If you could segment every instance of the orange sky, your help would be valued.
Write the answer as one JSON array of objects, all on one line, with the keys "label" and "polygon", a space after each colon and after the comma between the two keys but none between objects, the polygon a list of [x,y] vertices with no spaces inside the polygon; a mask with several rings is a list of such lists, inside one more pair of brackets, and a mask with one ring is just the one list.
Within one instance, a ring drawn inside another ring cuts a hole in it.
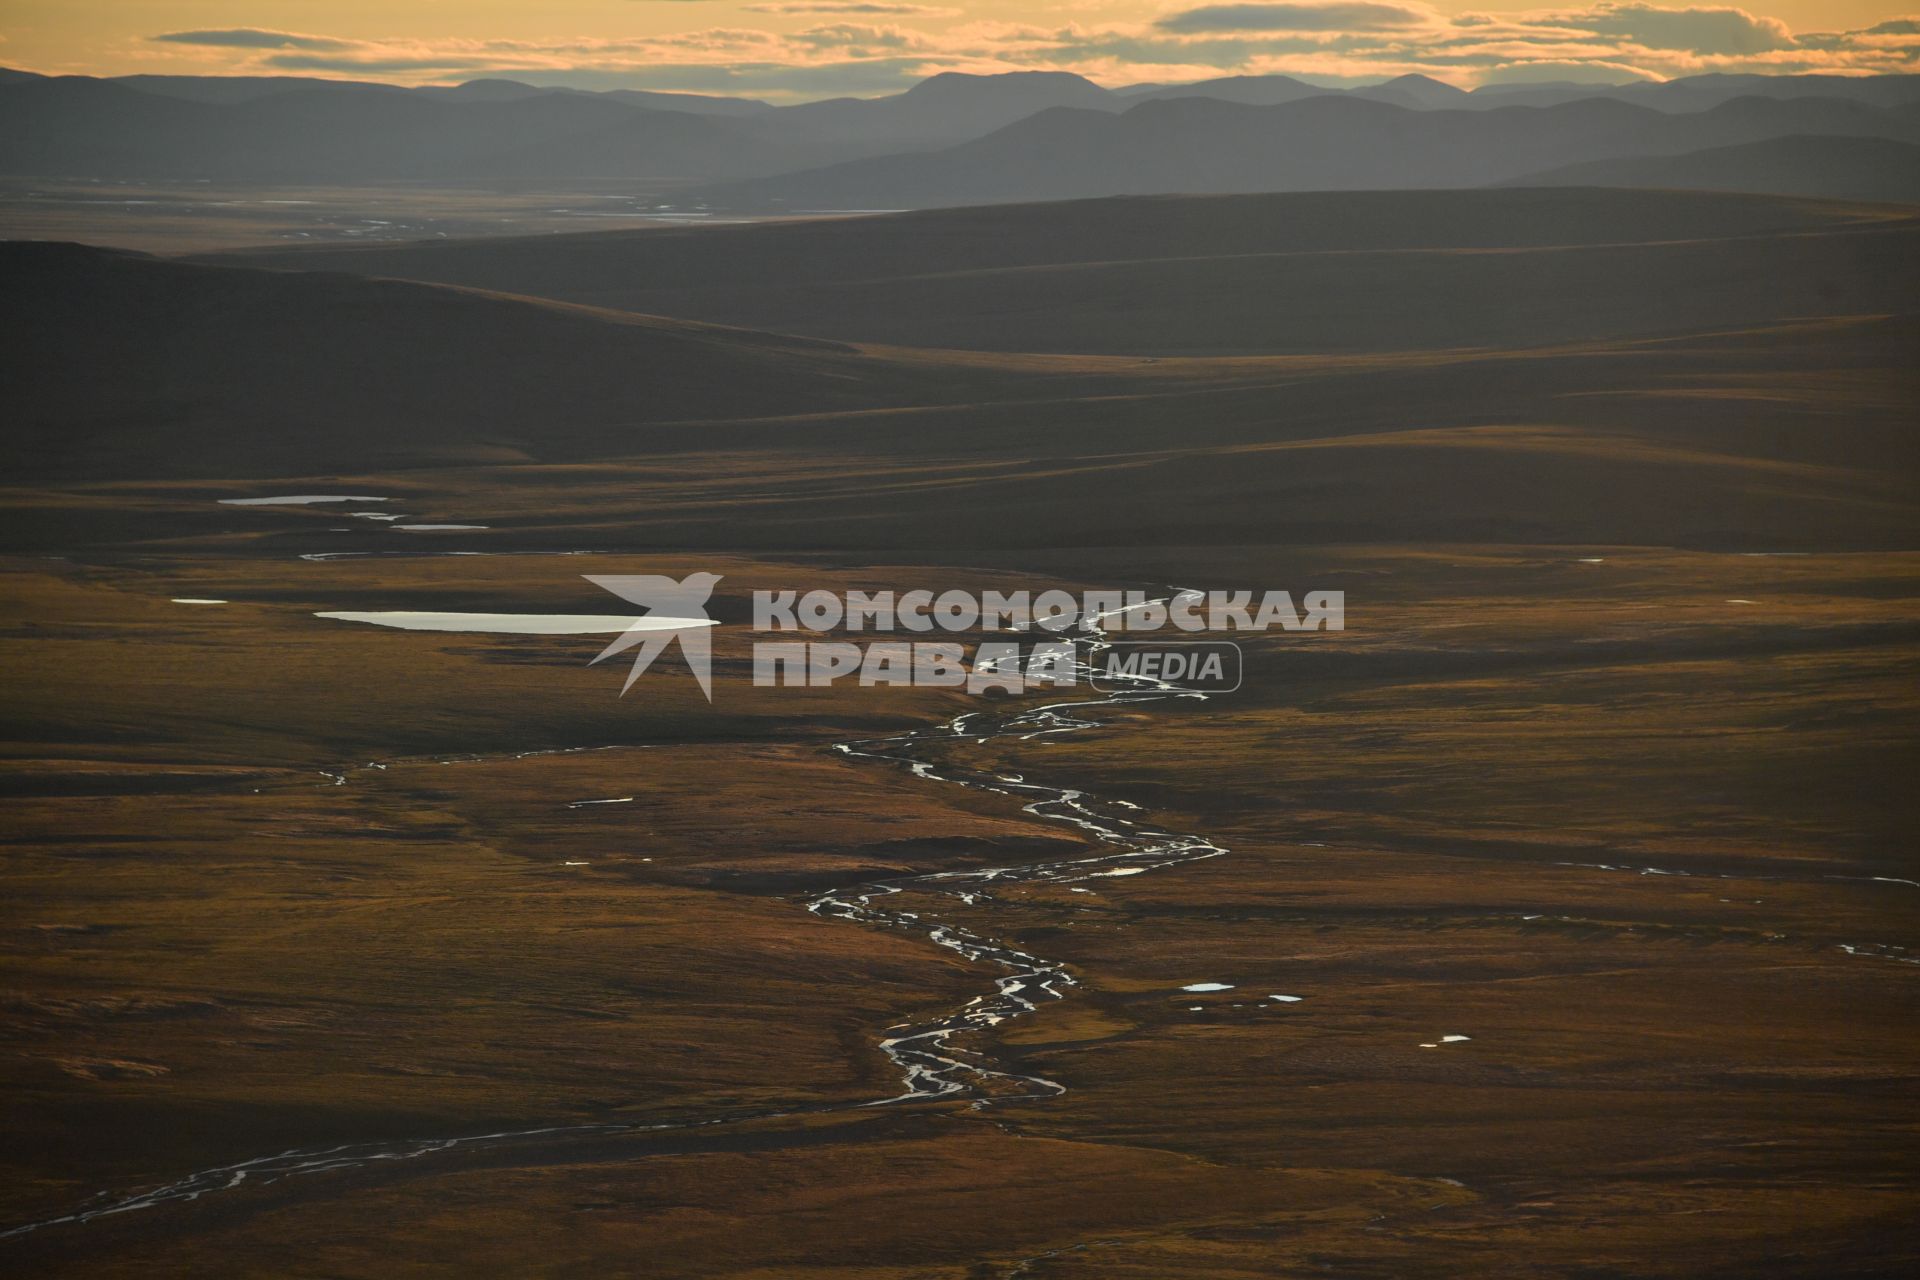
[{"label": "orange sky", "polygon": [[397,0],[0,0],[0,64],[48,73],[304,74],[429,84],[505,75],[538,83],[735,93],[777,100],[891,92],[940,70],[1064,69],[1110,84],[1189,80],[1224,74],[1281,72],[1339,84],[1420,71],[1459,83],[1565,78],[1622,80],[1721,71],[1911,71],[1920,52],[1920,17],[1874,0],[1780,0],[1753,8],[1617,2],[1517,6],[1400,0],[1252,0],[1246,3],[952,0]]}]

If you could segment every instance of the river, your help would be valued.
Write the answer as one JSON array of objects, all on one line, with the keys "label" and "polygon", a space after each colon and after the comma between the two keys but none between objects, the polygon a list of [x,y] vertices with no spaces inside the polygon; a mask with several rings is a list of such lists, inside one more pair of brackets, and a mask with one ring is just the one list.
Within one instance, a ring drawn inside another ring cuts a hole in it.
[{"label": "river", "polygon": [[[945,762],[946,747],[1098,730],[1106,724],[1096,713],[1115,707],[1206,697],[1150,678],[1132,676],[1125,688],[1092,698],[970,710],[941,723],[879,738],[837,743],[831,749],[852,759],[909,771],[915,778],[1018,798],[1031,816],[1076,828],[1097,843],[1094,851],[1080,858],[871,881],[813,896],[804,907],[819,917],[914,933],[973,962],[1001,970],[991,991],[940,1017],[886,1029],[877,1046],[902,1073],[900,1093],[859,1103],[724,1115],[656,1124],[609,1123],[553,1126],[456,1136],[296,1149],[202,1170],[132,1196],[105,1194],[67,1214],[15,1227],[0,1238],[200,1198],[211,1193],[303,1175],[420,1158],[457,1149],[561,1138],[693,1129],[829,1111],[971,1099],[975,1107],[1058,1096],[1065,1086],[990,1058],[982,1045],[955,1045],[960,1037],[983,1032],[1066,996],[1076,981],[1067,967],[943,919],[931,905],[913,911],[893,901],[951,898],[971,908],[992,901],[995,890],[1017,884],[1072,885],[1100,878],[1133,875],[1222,855],[1225,850],[1201,836],[1166,831],[1145,821],[1129,801],[1100,798],[1083,789],[1031,781],[1020,774],[964,769]],[[1076,679],[1087,679],[1093,657],[1108,645],[1108,612],[1081,621]]]}]

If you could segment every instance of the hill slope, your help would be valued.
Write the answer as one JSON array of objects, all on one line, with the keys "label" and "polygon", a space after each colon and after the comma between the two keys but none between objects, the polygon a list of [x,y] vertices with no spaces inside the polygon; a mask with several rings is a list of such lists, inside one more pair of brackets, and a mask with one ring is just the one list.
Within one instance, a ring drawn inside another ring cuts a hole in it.
[{"label": "hill slope", "polygon": [[1903,309],[1915,292],[1920,222],[1903,210],[1731,195],[1591,190],[1494,190],[1148,198],[923,212],[872,218],[248,253],[209,260],[410,278],[849,340],[1008,351],[1167,354],[1376,351],[1423,347],[1528,345]]},{"label": "hill slope", "polygon": [[836,344],[412,283],[196,266],[73,245],[0,243],[0,270],[9,282],[0,305],[0,381],[8,388],[10,470],[41,472],[79,465],[108,474],[228,472],[390,464],[454,456],[569,456],[587,448],[620,451],[623,433],[646,423],[913,404],[943,384],[937,369]]},{"label": "hill slope", "polygon": [[1521,179],[1519,185],[1542,186],[1558,185],[1669,188],[1740,191],[1892,202],[1920,202],[1920,145],[1881,138],[1792,136],[1727,147],[1711,148],[1675,156],[1655,156],[1596,161],[1550,169]]},{"label": "hill slope", "polygon": [[381,492],[366,477],[405,468],[439,488],[482,489],[491,546],[576,546],[586,519],[599,546],[843,548],[1146,546],[1367,541],[1517,541],[1775,547],[1788,529],[1796,547],[1914,545],[1913,318],[1859,317],[1640,341],[1497,350],[1199,360],[1005,356],[858,348],[413,283],[188,265],[68,246],[32,245],[0,250],[12,287],[0,312],[0,372],[10,423],[3,462],[13,485],[83,482],[84,501],[46,504],[11,539],[66,551],[113,526],[125,538],[177,536],[178,525],[127,523],[109,479],[213,481],[271,474],[291,492]]}]

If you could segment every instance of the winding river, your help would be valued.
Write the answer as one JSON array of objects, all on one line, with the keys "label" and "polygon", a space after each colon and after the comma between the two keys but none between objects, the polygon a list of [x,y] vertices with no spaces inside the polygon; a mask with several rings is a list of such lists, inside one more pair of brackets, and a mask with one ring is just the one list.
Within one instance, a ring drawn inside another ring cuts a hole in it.
[{"label": "winding river", "polygon": [[[1207,696],[1146,677],[1130,677],[1125,687],[1093,698],[970,711],[938,724],[885,737],[835,744],[833,750],[852,759],[905,768],[918,778],[1019,798],[1034,817],[1073,827],[1095,840],[1098,851],[1080,858],[871,881],[812,897],[805,908],[821,917],[915,933],[974,962],[1001,969],[992,990],[935,1019],[888,1028],[878,1046],[901,1072],[902,1092],[866,1102],[725,1115],[655,1124],[612,1123],[563,1125],[458,1136],[297,1149],[203,1170],[134,1195],[103,1195],[67,1214],[1,1231],[0,1238],[200,1198],[207,1194],[303,1175],[414,1159],[457,1149],[554,1139],[694,1129],[805,1114],[972,1098],[972,1106],[1053,1097],[1065,1091],[1059,1082],[1019,1072],[958,1041],[1065,997],[1075,980],[1066,966],[944,920],[930,907],[911,911],[906,904],[952,898],[970,906],[991,901],[997,888],[1020,884],[1074,885],[1099,878],[1132,875],[1221,855],[1226,851],[1202,836],[1165,831],[1143,820],[1128,801],[1099,799],[1086,791],[1030,781],[1021,775],[959,768],[945,763],[946,747],[1002,739],[1027,740],[1102,728],[1099,709]],[[1079,625],[1076,681],[1088,678],[1094,657],[1109,644],[1106,624],[1123,610],[1090,616]]]}]

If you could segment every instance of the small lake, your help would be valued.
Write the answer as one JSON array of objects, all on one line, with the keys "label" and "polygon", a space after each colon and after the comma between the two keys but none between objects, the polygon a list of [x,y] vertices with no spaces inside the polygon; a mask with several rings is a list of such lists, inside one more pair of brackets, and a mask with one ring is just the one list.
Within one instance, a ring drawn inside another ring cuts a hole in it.
[{"label": "small lake", "polygon": [[316,617],[417,631],[552,635],[622,633],[632,629],[669,631],[714,626],[712,620],[603,615],[485,613],[417,611],[317,611]]}]

